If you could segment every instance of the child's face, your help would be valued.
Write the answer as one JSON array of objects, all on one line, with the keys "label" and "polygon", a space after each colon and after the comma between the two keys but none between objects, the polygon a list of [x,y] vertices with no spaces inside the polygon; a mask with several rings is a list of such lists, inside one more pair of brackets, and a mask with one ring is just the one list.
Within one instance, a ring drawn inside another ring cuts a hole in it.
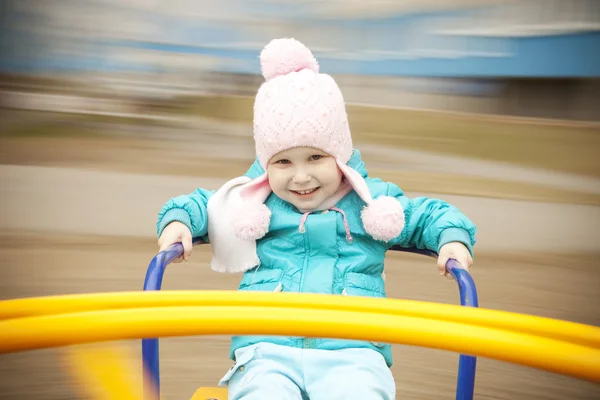
[{"label": "child's face", "polygon": [[339,189],[342,179],[342,173],[337,166],[335,158],[320,150],[309,147],[297,147],[280,152],[270,159],[267,168],[269,183],[274,193],[280,198],[292,204],[299,210],[303,212],[314,210],[325,200],[332,195]]}]

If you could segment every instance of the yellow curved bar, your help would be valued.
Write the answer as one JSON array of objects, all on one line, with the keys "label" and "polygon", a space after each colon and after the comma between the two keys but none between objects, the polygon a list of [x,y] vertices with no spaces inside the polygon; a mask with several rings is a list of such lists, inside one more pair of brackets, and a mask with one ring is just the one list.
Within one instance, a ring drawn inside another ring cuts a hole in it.
[{"label": "yellow curved bar", "polygon": [[203,307],[165,307],[125,309],[9,319],[0,322],[0,353],[45,348],[90,342],[155,337],[232,334],[328,337],[405,344],[446,350],[510,362],[592,381],[600,381],[600,349],[558,340],[493,328],[486,328],[470,324],[368,312],[298,308],[291,312],[289,308],[248,306],[207,306]]},{"label": "yellow curved bar", "polygon": [[418,317],[461,323],[466,323],[486,327],[512,330],[585,345],[600,347],[600,328],[588,325],[548,318],[495,310],[465,307],[456,305],[397,299],[379,299],[375,298],[313,294],[228,291],[148,291],[54,296],[0,301],[0,320],[12,318],[111,309],[146,307],[191,306],[246,306],[267,307],[274,306],[290,308],[306,308],[326,310],[349,310]]}]

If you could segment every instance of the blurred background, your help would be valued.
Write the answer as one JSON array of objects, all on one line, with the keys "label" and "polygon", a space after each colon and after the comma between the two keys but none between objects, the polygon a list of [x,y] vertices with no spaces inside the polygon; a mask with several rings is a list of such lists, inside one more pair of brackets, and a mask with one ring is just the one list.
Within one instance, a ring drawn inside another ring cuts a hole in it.
[{"label": "blurred background", "polygon": [[[295,37],[313,50],[323,71],[335,77],[345,97],[355,145],[363,154],[371,175],[395,182],[411,196],[425,195],[445,199],[463,210],[479,227],[473,271],[482,306],[600,325],[599,211],[600,201],[600,3],[596,0],[371,0],[224,0],[219,2],[183,0],[5,0],[0,3],[0,169],[1,189],[0,295],[2,299],[55,294],[140,290],[148,263],[157,251],[154,222],[161,206],[168,198],[202,187],[211,189],[245,172],[253,160],[252,99],[262,81],[258,57],[263,46],[276,37]],[[161,343],[163,394],[167,399],[189,399],[196,387],[214,385],[230,366],[227,337],[165,338]],[[478,361],[476,399],[598,399],[599,385],[483,358]],[[88,398],[64,367],[63,349],[0,355],[0,399],[59,399]],[[444,351],[395,346],[395,373],[399,399],[453,399],[458,355]],[[389,254],[387,264],[388,296],[458,304],[457,284],[437,276],[435,262],[417,256]],[[164,289],[235,289],[240,278],[209,271],[210,248],[198,247],[187,265],[173,265],[165,275]],[[119,343],[133,352],[134,367],[140,365],[140,340]]]}]

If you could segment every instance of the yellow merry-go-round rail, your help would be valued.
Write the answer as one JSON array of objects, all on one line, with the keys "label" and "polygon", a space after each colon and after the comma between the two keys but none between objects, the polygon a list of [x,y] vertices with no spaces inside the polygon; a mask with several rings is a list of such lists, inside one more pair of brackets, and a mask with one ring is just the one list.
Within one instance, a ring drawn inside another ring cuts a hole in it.
[{"label": "yellow merry-go-round rail", "polygon": [[127,292],[63,295],[0,301],[0,320],[47,315],[116,309],[158,307],[191,306],[279,306],[289,308],[303,308],[333,310],[347,310],[419,317],[438,320],[478,325],[485,327],[513,330],[589,346],[600,348],[600,328],[593,326],[561,320],[498,310],[470,308],[448,304],[399,299],[380,299],[364,297],[343,297],[313,294],[252,292],[236,291],[167,291],[159,292]]},{"label": "yellow merry-go-round rail", "polygon": [[592,381],[600,382],[600,328],[571,322],[514,313],[453,305],[406,300],[308,294],[225,291],[170,291],[153,292],[106,293],[7,300],[0,302],[0,353],[28,350],[103,341],[157,337],[225,334],[276,335],[326,337],[403,344],[454,351],[459,353],[486,357]]}]

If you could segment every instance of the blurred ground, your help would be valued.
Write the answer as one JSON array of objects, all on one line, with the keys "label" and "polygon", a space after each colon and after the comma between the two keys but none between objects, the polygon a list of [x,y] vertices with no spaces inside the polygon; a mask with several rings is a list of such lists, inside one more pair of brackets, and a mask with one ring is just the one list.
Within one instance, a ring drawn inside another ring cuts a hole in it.
[{"label": "blurred ground", "polygon": [[[600,204],[600,165],[595,153],[600,143],[600,126],[576,124],[545,124],[497,119],[493,122],[480,117],[461,117],[418,112],[406,114],[404,110],[390,110],[375,123],[364,109],[357,111],[356,126],[352,125],[355,144],[362,152],[371,175],[396,182],[405,190],[502,198],[596,205]],[[3,125],[0,131],[0,164],[59,166],[74,166],[78,168],[172,175],[203,176],[226,178],[244,173],[254,158],[251,128],[234,97],[235,102],[222,105],[231,111],[226,118],[218,112],[220,103],[208,103],[205,109],[198,108],[198,114],[205,115],[214,111],[213,117],[154,114],[127,114],[127,118],[105,115],[84,115],[61,113],[3,110],[1,114]]]},{"label": "blurred ground", "polygon": [[[213,187],[246,171],[253,157],[252,143],[246,136],[249,127],[231,121],[182,117],[162,122],[116,118],[9,112],[3,109],[0,142],[0,172],[2,205],[0,254],[0,298],[12,298],[54,294],[140,290],[148,263],[157,250],[153,232],[157,209],[168,197],[193,190],[196,186]],[[553,317],[599,325],[600,278],[597,224],[600,211],[597,150],[598,128],[581,127],[560,131],[547,127],[528,130],[520,126],[520,136],[509,141],[511,129],[493,140],[496,146],[504,142],[503,157],[486,157],[485,137],[479,150],[468,148],[469,155],[444,147],[452,141],[469,145],[469,136],[451,140],[434,129],[427,140],[417,138],[418,146],[404,146],[405,141],[390,143],[359,134],[357,141],[371,174],[395,181],[412,195],[423,194],[438,196],[456,204],[474,219],[480,230],[474,276],[478,287],[481,306]],[[480,358],[478,365],[476,399],[599,399],[600,386],[515,365]],[[163,389],[166,399],[188,399],[197,386],[214,385],[232,363],[227,359],[228,339],[224,337],[163,339],[161,348]],[[82,398],[63,368],[62,350],[47,350],[0,356],[0,399],[59,399]],[[398,399],[453,399],[458,356],[451,353],[396,345],[394,373],[398,387]],[[433,261],[416,256],[390,254],[387,264],[388,292],[391,297],[458,303],[456,283],[438,277]],[[208,266],[209,248],[197,248],[190,264],[172,266],[165,276],[165,289],[236,289],[239,277],[212,273]],[[557,134],[538,157],[530,152],[519,162],[514,153],[521,143],[534,143],[547,131]],[[139,366],[140,340],[120,343],[131,349]],[[554,153],[557,158],[552,168],[538,168],[550,164]],[[499,132],[495,124],[488,122],[489,131]]]},{"label": "blurred ground", "polygon": [[[433,113],[428,111],[389,107],[380,107],[361,104],[347,105],[348,117],[355,143],[362,144],[374,144],[455,155],[489,161],[500,161],[597,177],[600,172],[600,163],[594,156],[594,150],[600,143],[598,124],[561,121],[554,121],[551,125],[535,119],[516,119],[503,116],[487,116],[458,113]],[[232,96],[207,96],[190,101],[185,113],[251,125],[254,97]]]}]

